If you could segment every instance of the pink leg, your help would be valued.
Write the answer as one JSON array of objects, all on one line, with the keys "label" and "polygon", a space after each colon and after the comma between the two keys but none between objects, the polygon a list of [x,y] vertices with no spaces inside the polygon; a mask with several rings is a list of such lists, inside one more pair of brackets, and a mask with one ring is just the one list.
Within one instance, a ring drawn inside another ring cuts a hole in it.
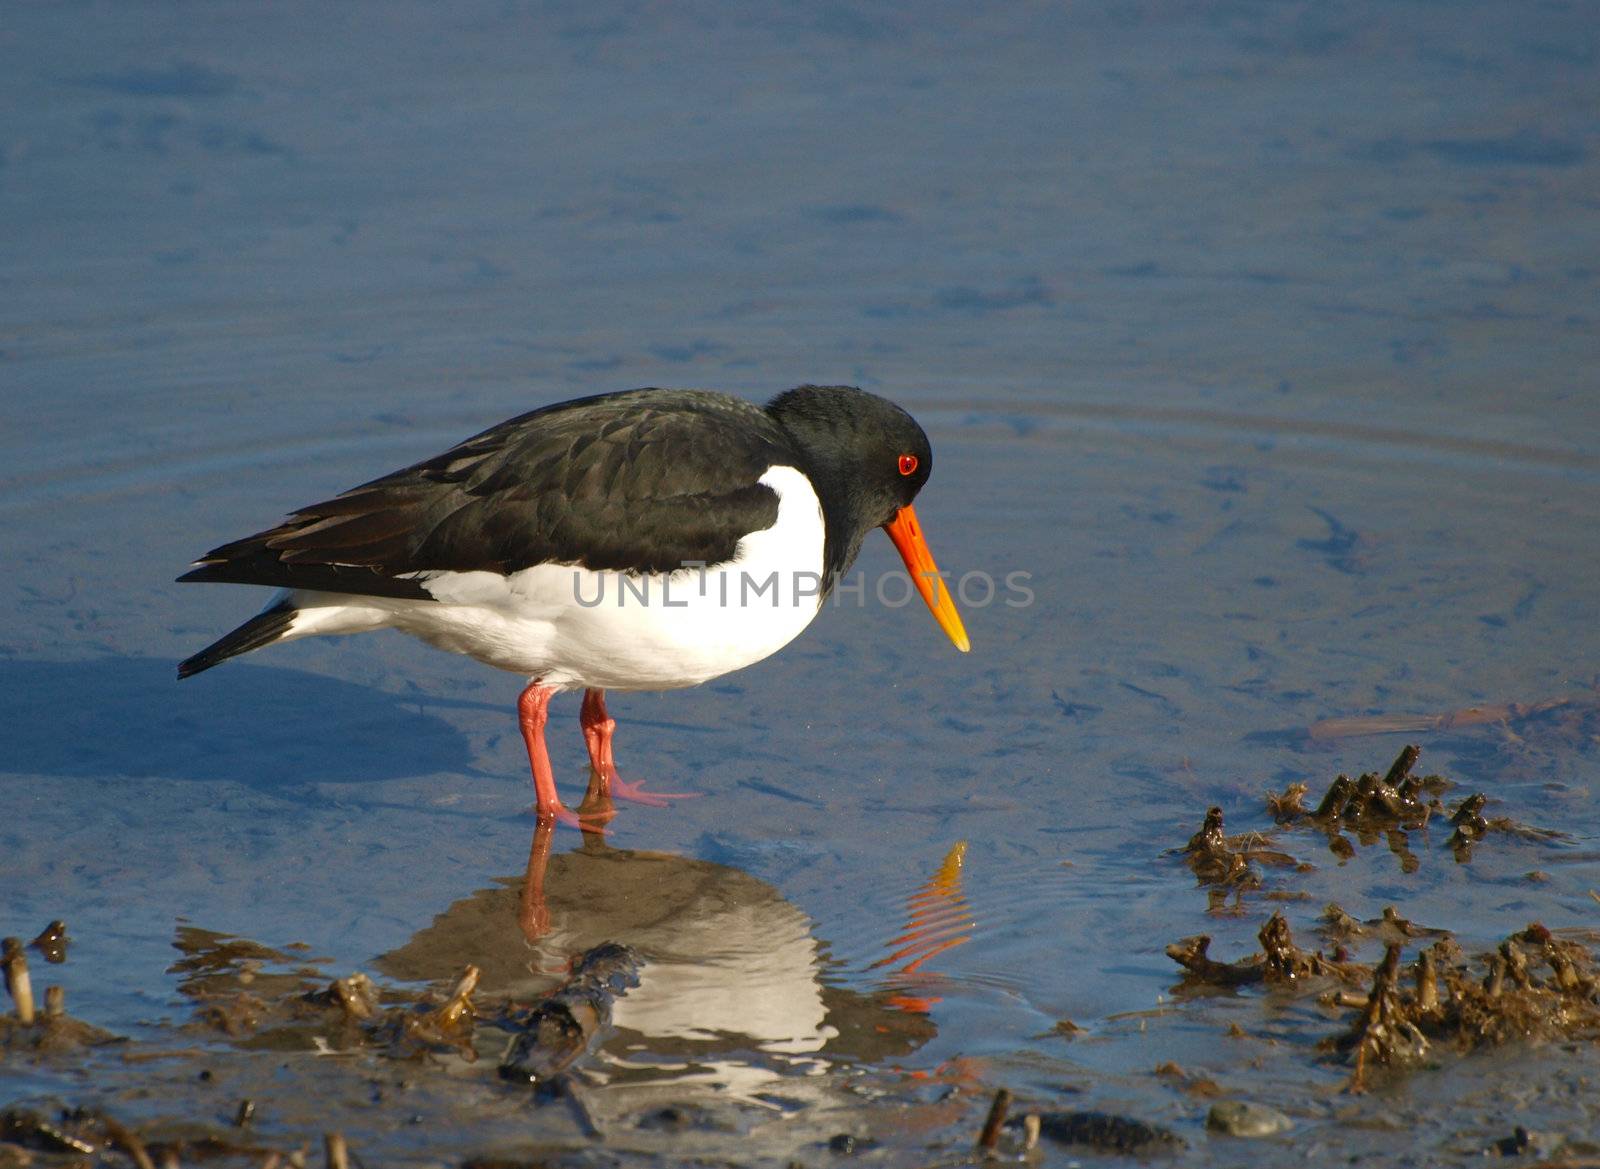
[{"label": "pink leg", "polygon": [[532,681],[521,694],[518,703],[519,722],[528,753],[536,795],[536,818],[541,823],[573,818],[560,802],[545,742],[544,732],[548,719],[548,704],[558,688]]},{"label": "pink leg", "polygon": [[618,779],[612,748],[616,722],[608,715],[602,689],[590,688],[585,691],[580,718],[591,766],[591,781],[585,804],[602,803],[608,807],[612,798],[627,800],[664,808],[671,799],[684,798],[696,794],[644,793],[642,782],[632,783]]},{"label": "pink leg", "polygon": [[616,772],[611,742],[617,725],[607,712],[602,689],[590,688],[585,691],[580,712],[580,722],[589,756],[592,771],[600,794],[608,794],[611,780]]},{"label": "pink leg", "polygon": [[582,826],[599,825],[602,829],[616,816],[611,797],[611,776],[614,771],[610,742],[616,724],[605,712],[601,690],[586,689],[580,713],[580,720],[590,760],[590,774],[588,788],[579,809]]}]

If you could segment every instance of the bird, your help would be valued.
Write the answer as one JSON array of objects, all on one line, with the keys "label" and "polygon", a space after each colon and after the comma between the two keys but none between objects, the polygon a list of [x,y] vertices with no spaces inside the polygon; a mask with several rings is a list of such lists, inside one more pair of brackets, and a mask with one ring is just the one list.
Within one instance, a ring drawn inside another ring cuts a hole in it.
[{"label": "bird", "polygon": [[930,441],[910,414],[889,400],[856,387],[804,385],[780,393],[763,406],[720,391],[647,388],[601,394],[547,405],[504,421],[436,455],[294,512],[278,525],[208,551],[177,580],[270,586],[279,590],[260,613],[177,665],[180,680],[238,655],[302,637],[395,628],[431,645],[528,678],[516,706],[535,789],[537,820],[585,823],[559,799],[545,739],[551,698],[562,691],[584,690],[579,717],[592,771],[584,805],[609,820],[612,796],[660,805],[670,798],[617,775],[605,691],[666,690],[696,685],[763,660],[808,627],[875,527],[884,529],[937,622],[958,650],[969,652],[970,640],[926,541],[912,503],[933,471]]}]

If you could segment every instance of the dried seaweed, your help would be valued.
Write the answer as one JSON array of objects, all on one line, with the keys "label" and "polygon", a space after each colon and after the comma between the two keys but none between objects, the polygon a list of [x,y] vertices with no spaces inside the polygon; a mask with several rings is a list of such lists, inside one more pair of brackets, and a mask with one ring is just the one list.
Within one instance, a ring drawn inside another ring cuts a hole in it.
[{"label": "dried seaweed", "polygon": [[1286,919],[1281,912],[1274,912],[1257,934],[1262,951],[1235,962],[1220,962],[1207,955],[1211,938],[1203,935],[1182,940],[1167,947],[1166,954],[1186,970],[1185,983],[1191,989],[1198,986],[1231,988],[1259,983],[1280,987],[1299,984],[1311,979],[1331,979],[1343,982],[1355,982],[1365,978],[1370,968],[1343,958],[1318,951],[1308,952],[1296,946]]},{"label": "dried seaweed", "polygon": [[1541,924],[1535,923],[1503,940],[1496,948],[1469,961],[1452,939],[1444,938],[1421,951],[1409,966],[1411,989],[1402,985],[1400,958],[1403,942],[1390,941],[1365,999],[1343,1001],[1360,1009],[1349,1030],[1329,1041],[1330,1048],[1355,1064],[1350,1090],[1366,1091],[1371,1066],[1404,1066],[1420,1062],[1432,1044],[1448,1044],[1463,1052],[1515,1042],[1600,1040],[1600,979],[1595,956],[1579,942],[1558,937]]},{"label": "dried seaweed", "polygon": [[1447,817],[1453,830],[1446,844],[1458,862],[1470,861],[1473,847],[1490,832],[1499,832],[1532,842],[1549,843],[1567,839],[1563,833],[1524,825],[1507,818],[1488,819],[1482,814],[1488,797],[1480,792],[1467,797],[1453,809],[1446,809],[1439,797],[1454,784],[1441,775],[1418,776],[1412,772],[1420,756],[1420,747],[1407,745],[1383,774],[1368,772],[1354,779],[1342,774],[1334,779],[1314,808],[1304,802],[1311,789],[1303,782],[1290,783],[1282,792],[1268,793],[1265,803],[1276,824],[1286,827],[1313,827],[1325,833],[1330,851],[1343,860],[1354,854],[1355,842],[1368,847],[1382,840],[1396,856],[1404,873],[1416,872],[1421,862],[1410,848],[1410,833],[1425,829],[1435,815]]},{"label": "dried seaweed", "polygon": [[1244,893],[1261,890],[1264,882],[1258,866],[1297,867],[1299,863],[1290,854],[1268,847],[1270,838],[1255,832],[1229,836],[1224,832],[1222,808],[1213,806],[1206,813],[1200,829],[1192,835],[1182,851],[1185,860],[1200,885],[1208,888],[1212,911],[1221,911],[1230,895],[1238,902]]}]

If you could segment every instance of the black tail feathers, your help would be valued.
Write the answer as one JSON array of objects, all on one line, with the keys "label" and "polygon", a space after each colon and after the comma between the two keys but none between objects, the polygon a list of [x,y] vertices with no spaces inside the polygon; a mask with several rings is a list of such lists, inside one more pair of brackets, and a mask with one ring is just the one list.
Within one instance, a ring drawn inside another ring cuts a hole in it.
[{"label": "black tail feathers", "polygon": [[181,680],[210,668],[227,659],[267,645],[280,639],[289,629],[298,610],[285,602],[257,615],[194,655],[179,663],[176,674]]}]

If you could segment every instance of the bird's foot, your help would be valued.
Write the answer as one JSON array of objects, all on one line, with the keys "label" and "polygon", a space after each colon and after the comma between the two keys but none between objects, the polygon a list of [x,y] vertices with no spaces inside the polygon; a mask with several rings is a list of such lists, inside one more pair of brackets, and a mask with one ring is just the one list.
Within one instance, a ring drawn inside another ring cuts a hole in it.
[{"label": "bird's foot", "polygon": [[609,801],[595,802],[586,799],[576,810],[560,803],[552,810],[535,809],[536,816],[540,824],[548,823],[578,829],[586,833],[604,834],[609,823],[615,817],[615,811]]},{"label": "bird's foot", "polygon": [[673,793],[645,791],[645,781],[626,781],[613,774],[609,776],[604,788],[611,799],[628,801],[652,807],[662,808],[669,807],[673,800],[695,798],[704,793]]}]

